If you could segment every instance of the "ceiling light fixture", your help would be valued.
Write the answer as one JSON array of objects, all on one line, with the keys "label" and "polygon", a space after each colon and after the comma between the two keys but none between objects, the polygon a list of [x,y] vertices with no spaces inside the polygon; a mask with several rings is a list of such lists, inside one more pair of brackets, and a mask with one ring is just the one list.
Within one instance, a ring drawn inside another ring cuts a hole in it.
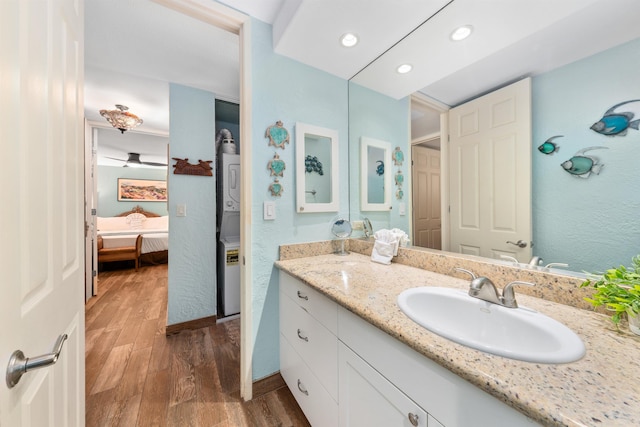
[{"label": "ceiling light fixture", "polygon": [[465,39],[469,37],[473,31],[473,26],[469,25],[465,25],[457,28],[453,31],[450,35],[451,40],[456,41],[460,41]]},{"label": "ceiling light fixture", "polygon": [[398,73],[403,74],[409,73],[412,69],[413,68],[411,64],[403,64],[399,66],[396,69]]},{"label": "ceiling light fixture", "polygon": [[119,129],[123,133],[126,131],[136,127],[143,123],[143,120],[134,114],[127,111],[128,107],[119,104],[115,104],[116,110],[100,110],[100,114],[114,127]]},{"label": "ceiling light fixture", "polygon": [[345,33],[340,37],[340,41],[343,46],[346,47],[351,47],[355,46],[358,42],[359,41],[357,35],[356,35],[352,33]]}]

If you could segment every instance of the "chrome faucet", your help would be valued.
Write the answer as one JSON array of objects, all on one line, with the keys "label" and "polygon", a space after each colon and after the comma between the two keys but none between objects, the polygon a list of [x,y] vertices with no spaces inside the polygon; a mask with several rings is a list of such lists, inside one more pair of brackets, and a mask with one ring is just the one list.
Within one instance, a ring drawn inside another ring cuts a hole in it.
[{"label": "chrome faucet", "polygon": [[469,274],[472,278],[468,295],[485,301],[503,306],[507,308],[516,308],[518,307],[513,288],[516,284],[535,286],[533,283],[521,281],[512,281],[504,287],[501,297],[498,290],[492,281],[486,277],[478,277],[471,271],[461,268],[454,268],[455,271],[462,272]]},{"label": "chrome faucet", "polygon": [[535,267],[539,266],[542,261],[543,261],[541,257],[537,256],[533,256],[529,262],[528,265],[534,267]]}]

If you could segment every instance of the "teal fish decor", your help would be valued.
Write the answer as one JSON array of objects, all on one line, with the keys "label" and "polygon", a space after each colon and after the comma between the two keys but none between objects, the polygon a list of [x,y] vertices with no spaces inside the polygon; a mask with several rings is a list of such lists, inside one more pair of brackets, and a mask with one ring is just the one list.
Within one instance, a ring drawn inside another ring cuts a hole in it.
[{"label": "teal fish decor", "polygon": [[552,154],[558,151],[559,151],[560,146],[553,142],[554,139],[559,138],[564,136],[562,135],[557,135],[552,137],[551,137],[538,147],[538,150],[542,153],[548,155]]},{"label": "teal fish decor", "polygon": [[283,190],[282,184],[280,184],[280,183],[277,177],[276,177],[273,182],[269,186],[269,192],[270,190],[272,196],[276,197],[280,197]]},{"label": "teal fish decor", "polygon": [[286,168],[285,162],[279,158],[279,156],[276,152],[273,159],[268,162],[267,168],[270,172],[270,176],[278,176],[283,177],[283,173]]},{"label": "teal fish decor", "polygon": [[382,176],[384,173],[384,162],[382,161],[376,161],[377,166],[376,167],[376,173],[378,176]]},{"label": "teal fish decor", "polygon": [[395,182],[398,187],[401,187],[403,183],[404,179],[404,177],[401,171],[402,170],[398,170],[396,175],[395,176]]},{"label": "teal fish decor", "polygon": [[598,149],[608,149],[608,147],[598,146],[593,146],[580,150],[570,159],[562,163],[561,165],[564,170],[576,177],[584,178],[588,178],[592,173],[599,174],[603,166],[604,166],[597,157],[584,155],[586,152]]},{"label": "teal fish decor", "polygon": [[269,126],[266,130],[265,137],[269,138],[269,146],[273,146],[284,149],[285,147],[285,143],[290,143],[290,138],[289,133],[287,129],[283,127],[283,123],[281,121],[277,121],[275,125]]},{"label": "teal fish decor", "polygon": [[640,102],[640,99],[636,99],[622,102],[613,106],[605,112],[602,118],[589,128],[598,133],[608,136],[625,136],[629,128],[637,130],[640,128],[640,119],[632,120],[635,115],[633,112],[615,112],[615,109],[623,105],[636,102]]},{"label": "teal fish decor", "polygon": [[399,146],[398,147],[397,146],[392,154],[394,165],[399,166],[403,164],[404,159],[404,155]]}]

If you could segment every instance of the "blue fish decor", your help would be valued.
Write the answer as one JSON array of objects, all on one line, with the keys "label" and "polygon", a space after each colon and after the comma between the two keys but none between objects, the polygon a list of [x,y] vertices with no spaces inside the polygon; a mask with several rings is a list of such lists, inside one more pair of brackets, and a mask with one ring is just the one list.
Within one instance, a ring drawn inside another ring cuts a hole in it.
[{"label": "blue fish decor", "polygon": [[384,162],[382,161],[376,161],[376,164],[378,164],[377,168],[376,166],[376,173],[378,176],[382,176],[384,173]]},{"label": "blue fish decor", "polygon": [[640,102],[640,98],[619,103],[615,105],[605,112],[602,118],[589,128],[598,133],[609,136],[625,136],[629,128],[638,130],[640,126],[640,119],[632,120],[635,115],[633,112],[615,112],[615,109],[623,105],[635,102]]},{"label": "blue fish decor", "polygon": [[558,151],[560,147],[555,142],[554,144],[553,140],[560,137],[563,137],[563,135],[557,135],[552,137],[551,137],[538,147],[538,150],[542,153],[548,155],[552,154]]},{"label": "blue fish decor", "polygon": [[608,149],[608,147],[598,146],[593,146],[580,150],[571,158],[561,164],[562,168],[567,172],[576,177],[585,178],[585,179],[589,177],[591,173],[598,174],[604,165],[600,162],[598,158],[594,156],[587,156],[585,153],[592,150],[601,149]]}]

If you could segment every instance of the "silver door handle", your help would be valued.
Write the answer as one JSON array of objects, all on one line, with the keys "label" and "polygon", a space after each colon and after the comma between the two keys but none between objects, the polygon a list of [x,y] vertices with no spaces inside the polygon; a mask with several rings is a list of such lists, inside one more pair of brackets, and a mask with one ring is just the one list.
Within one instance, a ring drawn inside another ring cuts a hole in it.
[{"label": "silver door handle", "polygon": [[526,242],[522,240],[518,240],[517,242],[508,241],[505,243],[511,244],[517,246],[521,248],[523,248],[527,247],[527,242]]},{"label": "silver door handle", "polygon": [[26,358],[21,350],[16,350],[11,356],[8,365],[6,375],[6,385],[11,389],[18,383],[24,373],[37,369],[49,366],[55,364],[58,359],[64,343],[67,338],[67,333],[59,336],[51,353],[31,358]]}]

